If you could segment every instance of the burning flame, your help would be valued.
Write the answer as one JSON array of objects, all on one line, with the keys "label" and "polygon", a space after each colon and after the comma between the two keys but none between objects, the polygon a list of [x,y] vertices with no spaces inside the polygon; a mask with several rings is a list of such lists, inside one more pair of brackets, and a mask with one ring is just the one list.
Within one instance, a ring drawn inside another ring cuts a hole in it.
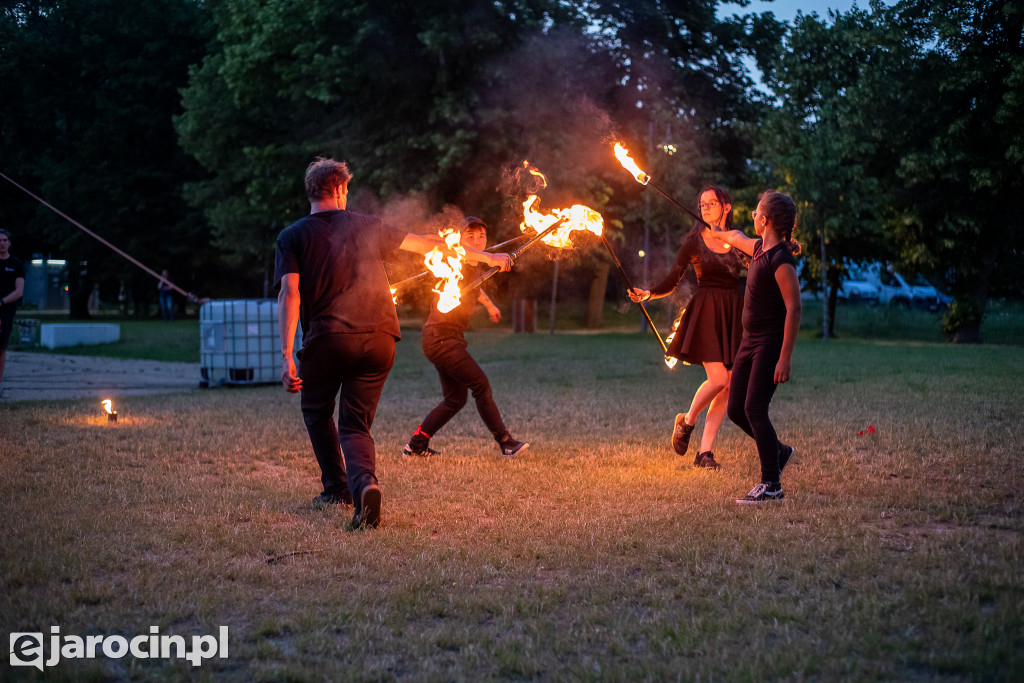
[{"label": "burning flame", "polygon": [[540,183],[539,189],[543,189],[547,187],[547,183],[546,176],[528,162],[528,160],[524,160],[523,164],[523,168],[538,179]]},{"label": "burning flame", "polygon": [[460,304],[460,291],[459,282],[463,279],[462,270],[462,264],[466,253],[460,242],[461,234],[459,230],[448,228],[439,232],[450,250],[454,252],[454,256],[444,256],[439,248],[433,249],[425,255],[425,262],[428,269],[437,277],[441,279],[432,290],[440,296],[436,306],[440,312],[446,313],[452,310]]},{"label": "burning flame", "polygon": [[[587,230],[599,236],[603,233],[603,217],[591,208],[578,204],[568,208],[552,210],[546,213],[536,210],[535,206],[539,201],[538,195],[530,194],[523,205],[524,217],[519,229],[525,233],[530,231],[539,234],[561,219],[566,219],[556,230],[542,239],[545,244],[559,248],[572,246],[571,233],[580,230]],[[541,182],[540,188],[547,188],[547,181],[545,175],[524,160],[524,168]]]},{"label": "burning flame", "polygon": [[545,213],[536,210],[534,206],[539,200],[538,195],[530,195],[524,203],[524,219],[519,228],[524,232],[531,230],[537,233],[542,232],[559,220],[565,219],[563,223],[554,231],[541,240],[546,244],[559,248],[565,248],[572,245],[571,235],[574,231],[585,230],[599,236],[603,233],[603,217],[596,211],[583,205],[577,204],[568,208],[558,209]]},{"label": "burning flame", "polygon": [[627,149],[617,142],[614,147],[614,154],[622,166],[633,175],[637,182],[643,185],[647,185],[651,178],[645,172],[640,169],[630,156]]},{"label": "burning flame", "polygon": [[[672,332],[666,337],[665,342],[666,346],[670,346],[678,330],[679,325],[686,310],[685,306],[679,312],[672,325]],[[670,369],[674,368],[678,362],[679,359],[666,355],[664,359],[666,366]],[[684,365],[689,365],[691,364],[684,361]]]},{"label": "burning flame", "polygon": [[112,400],[106,399],[101,402],[107,414],[113,414],[112,405]]}]

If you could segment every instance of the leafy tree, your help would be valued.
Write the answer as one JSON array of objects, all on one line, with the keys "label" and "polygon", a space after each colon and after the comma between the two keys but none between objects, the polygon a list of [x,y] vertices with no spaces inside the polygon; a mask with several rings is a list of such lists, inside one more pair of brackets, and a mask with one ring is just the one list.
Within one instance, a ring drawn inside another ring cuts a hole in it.
[{"label": "leafy tree", "polygon": [[761,150],[767,162],[767,170],[781,189],[790,192],[798,203],[800,219],[796,236],[804,245],[810,287],[817,291],[823,274],[828,286],[825,335],[834,337],[837,291],[847,263],[893,257],[897,250],[887,244],[879,217],[881,210],[880,188],[885,174],[880,177],[871,128],[858,124],[861,113],[854,93],[861,87],[865,72],[890,56],[894,39],[885,25],[880,25],[870,13],[855,9],[846,14],[830,13],[831,22],[814,14],[798,14],[774,61],[766,64],[765,82],[779,100],[762,134]]},{"label": "leafy tree", "polygon": [[901,258],[918,270],[942,276],[952,290],[955,301],[944,320],[944,330],[956,342],[977,342],[987,302],[993,292],[1020,293],[1024,282],[1017,262],[1024,239],[1024,226],[1016,203],[1024,193],[1024,135],[1021,128],[1024,111],[1024,11],[1019,2],[1000,0],[904,0],[891,11],[891,20],[914,40],[917,50],[898,68],[888,69],[883,75],[890,92],[897,88],[904,108],[881,129],[899,158],[889,196],[893,209],[892,230],[902,246]]},{"label": "leafy tree", "polygon": [[841,271],[841,260],[894,259],[911,270],[943,278],[957,297],[943,324],[955,341],[977,341],[985,306],[992,291],[1020,292],[1021,277],[1014,265],[1021,246],[1022,228],[1011,201],[1022,194],[1021,78],[1024,71],[1024,14],[1017,3],[994,0],[904,1],[891,8],[872,1],[870,14],[857,10],[834,17],[831,27],[811,17],[799,17],[768,79],[781,101],[767,135],[766,156],[803,206],[804,238],[809,237],[812,264],[823,234],[827,235],[828,256],[823,260],[833,286]]},{"label": "leafy tree", "polygon": [[[185,113],[176,121],[182,144],[208,170],[209,176],[189,189],[194,204],[204,208],[217,242],[239,266],[247,263],[254,277],[269,271],[273,240],[282,226],[304,212],[300,171],[315,153],[347,159],[356,176],[354,187],[387,199],[417,191],[434,211],[450,203],[517,225],[523,197],[498,194],[509,168],[528,158],[553,178],[545,203],[582,202],[609,213],[614,222],[622,186],[637,196],[636,184],[614,169],[607,137],[617,120],[629,131],[639,100],[652,110],[657,102],[672,98],[661,110],[689,120],[678,129],[702,139],[699,157],[726,139],[736,146],[721,167],[742,168],[744,143],[734,124],[743,109],[743,73],[731,52],[746,35],[735,25],[717,35],[713,4],[637,2],[632,10],[615,3],[565,3],[554,0],[365,3],[300,0],[254,4],[243,0],[215,0],[209,3],[218,30],[214,48],[194,71],[184,95]],[[352,203],[357,210],[371,199],[365,193]],[[650,20],[658,31],[641,28]]]},{"label": "leafy tree", "polygon": [[[169,266],[175,279],[187,287],[194,284],[194,264],[203,262],[202,224],[196,222],[180,196],[181,182],[199,169],[179,150],[170,120],[190,62],[196,60],[204,47],[201,3],[171,0],[127,4],[110,0],[43,0],[6,3],[0,16],[0,100],[4,109],[0,122],[0,155],[9,174],[156,271]],[[101,293],[111,297],[122,280],[142,304],[155,297],[155,281],[128,261],[42,207],[27,208],[28,196],[13,198],[0,204],[0,219],[19,223],[15,230],[35,235],[34,248],[61,254],[68,259],[72,317],[88,317],[86,303],[95,283],[101,284]]]}]

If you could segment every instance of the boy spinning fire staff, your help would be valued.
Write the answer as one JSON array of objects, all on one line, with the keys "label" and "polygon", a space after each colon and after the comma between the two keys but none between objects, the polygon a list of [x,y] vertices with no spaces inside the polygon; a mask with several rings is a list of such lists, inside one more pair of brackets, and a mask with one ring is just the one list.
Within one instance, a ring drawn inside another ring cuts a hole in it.
[{"label": "boy spinning fire staff", "polygon": [[[288,227],[278,237],[275,264],[275,284],[280,284],[278,313],[282,356],[282,383],[289,393],[299,393],[303,419],[322,474],[323,492],[313,500],[314,506],[355,503],[352,528],[377,527],[381,519],[382,494],[375,470],[375,444],[370,433],[380,395],[394,360],[395,343],[401,336],[383,260],[400,249],[424,255],[435,248],[447,249],[439,237],[414,235],[384,224],[380,219],[347,211],[348,184],[352,176],[345,163],[320,157],[306,169],[305,186],[311,213]],[[465,252],[480,262],[506,270],[512,266],[508,254],[489,254],[469,248]],[[303,342],[298,370],[293,357],[294,332],[301,319]],[[340,390],[341,401],[337,425],[332,421]]]},{"label": "boy spinning fire staff", "polygon": [[[526,449],[530,444],[513,439],[506,427],[494,399],[488,378],[475,360],[469,355],[464,335],[477,302],[484,305],[492,322],[497,323],[501,318],[501,312],[479,286],[462,289],[461,303],[449,312],[441,312],[436,305],[432,305],[422,333],[422,347],[425,355],[437,370],[444,398],[430,412],[417,428],[402,452],[403,456],[440,456],[440,452],[429,447],[429,440],[464,407],[471,392],[482,420],[495,439],[503,456],[512,457]],[[487,226],[481,219],[471,216],[462,223],[460,244],[482,251],[486,246]]]}]

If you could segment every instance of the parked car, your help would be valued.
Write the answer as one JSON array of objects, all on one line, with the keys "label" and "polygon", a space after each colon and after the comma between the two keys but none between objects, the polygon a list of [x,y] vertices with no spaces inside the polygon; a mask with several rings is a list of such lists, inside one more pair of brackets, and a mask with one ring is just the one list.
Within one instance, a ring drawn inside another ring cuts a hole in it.
[{"label": "parked car", "polygon": [[864,265],[865,279],[877,286],[879,291],[879,304],[909,308],[914,300],[914,293],[911,287],[901,275],[890,267],[885,267],[881,263],[875,262]]},{"label": "parked car", "polygon": [[856,266],[847,265],[848,276],[840,281],[836,299],[841,302],[852,303],[861,303],[869,305],[877,305],[879,301],[879,286],[869,279],[869,273]]},{"label": "parked car", "polygon": [[942,295],[920,275],[914,278],[914,285],[909,284],[908,280],[892,267],[878,262],[871,262],[861,265],[847,266],[848,278],[841,282],[842,291],[847,289],[859,291],[863,301],[868,288],[874,288],[877,293],[875,303],[891,306],[913,307],[935,312],[940,310],[949,303],[950,298]]},{"label": "parked car", "polygon": [[930,283],[922,275],[918,274],[914,279],[911,286],[914,293],[914,305],[918,307],[926,309],[933,312],[944,310],[952,303],[952,298],[942,293]]}]

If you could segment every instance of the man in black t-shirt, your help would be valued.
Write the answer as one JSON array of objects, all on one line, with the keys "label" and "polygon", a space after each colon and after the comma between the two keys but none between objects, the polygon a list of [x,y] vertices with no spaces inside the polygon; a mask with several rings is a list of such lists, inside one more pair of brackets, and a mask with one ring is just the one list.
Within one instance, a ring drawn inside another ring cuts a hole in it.
[{"label": "man in black t-shirt", "polygon": [[2,391],[2,380],[5,366],[7,346],[13,330],[16,307],[23,294],[25,274],[24,267],[21,261],[10,254],[11,238],[8,230],[0,229],[0,391]]},{"label": "man in black t-shirt", "polygon": [[[447,247],[441,238],[416,235],[385,225],[380,219],[346,211],[350,173],[345,163],[320,157],[306,169],[305,187],[311,206],[310,214],[285,229],[278,237],[274,279],[279,284],[278,311],[282,357],[282,383],[287,391],[300,394],[303,417],[322,475],[323,492],[313,500],[315,506],[354,503],[353,528],[375,527],[380,523],[382,495],[375,471],[375,445],[370,433],[380,395],[394,360],[395,343],[401,335],[383,259],[400,249],[421,254]],[[508,254],[493,254],[467,249],[479,261],[509,271],[512,261]],[[301,320],[303,339],[298,370],[292,354],[296,325]],[[341,403],[336,426],[333,412],[340,394]]]}]

